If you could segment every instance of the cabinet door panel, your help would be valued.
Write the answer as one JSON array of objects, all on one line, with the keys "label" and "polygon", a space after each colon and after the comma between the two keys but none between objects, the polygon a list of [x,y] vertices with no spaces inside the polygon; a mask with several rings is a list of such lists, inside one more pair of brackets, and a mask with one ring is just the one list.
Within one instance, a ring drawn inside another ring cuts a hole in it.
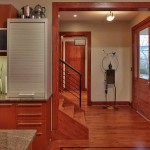
[{"label": "cabinet door panel", "polygon": [[15,107],[13,103],[0,103],[0,129],[15,129],[16,127],[15,112]]},{"label": "cabinet door panel", "polygon": [[48,144],[46,138],[46,136],[44,135],[42,136],[38,135],[40,136],[37,135],[33,142],[33,150],[47,150],[48,148]]},{"label": "cabinet door panel", "polygon": [[33,142],[33,149],[38,150],[47,150],[48,145],[47,142],[48,141],[46,135],[47,134],[46,131],[46,127],[45,123],[46,125],[45,121],[40,120],[36,121],[38,120],[18,120],[17,123],[17,129],[36,129],[37,131],[36,136]]}]

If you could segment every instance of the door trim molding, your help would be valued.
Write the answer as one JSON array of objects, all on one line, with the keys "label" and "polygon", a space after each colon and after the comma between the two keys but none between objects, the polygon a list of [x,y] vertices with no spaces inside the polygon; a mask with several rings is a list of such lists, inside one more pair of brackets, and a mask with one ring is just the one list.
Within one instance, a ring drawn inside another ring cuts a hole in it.
[{"label": "door trim molding", "polygon": [[53,2],[52,5],[52,93],[53,93],[52,110],[53,116],[52,121],[53,119],[52,126],[53,130],[57,129],[58,121],[58,113],[59,97],[58,78],[58,72],[59,44],[59,19],[58,17],[59,11],[95,11],[119,11],[149,11],[150,9],[150,2]]},{"label": "door trim molding", "polygon": [[132,27],[132,31],[133,31],[139,28],[149,22],[150,22],[150,17],[147,17],[147,18],[140,22],[134,26]]}]

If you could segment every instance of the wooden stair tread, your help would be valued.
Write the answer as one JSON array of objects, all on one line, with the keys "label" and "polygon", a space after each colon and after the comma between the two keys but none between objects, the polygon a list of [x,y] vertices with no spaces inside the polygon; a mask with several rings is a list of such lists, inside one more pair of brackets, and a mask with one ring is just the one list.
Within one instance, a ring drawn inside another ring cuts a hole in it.
[{"label": "wooden stair tread", "polygon": [[63,107],[62,111],[68,115],[73,118],[74,116],[74,105],[69,105],[64,107]]},{"label": "wooden stair tread", "polygon": [[69,98],[64,95],[60,94],[61,96],[62,97],[63,97],[65,101],[64,100],[64,105],[68,104],[72,104],[76,106],[74,107],[80,108],[78,104],[75,103],[68,99]]}]

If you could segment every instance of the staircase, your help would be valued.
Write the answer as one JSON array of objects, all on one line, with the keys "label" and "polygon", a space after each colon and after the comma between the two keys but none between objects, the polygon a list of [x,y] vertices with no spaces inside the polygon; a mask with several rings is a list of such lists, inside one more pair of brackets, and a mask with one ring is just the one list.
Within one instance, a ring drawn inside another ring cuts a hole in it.
[{"label": "staircase", "polygon": [[67,63],[61,59],[60,58],[59,71],[59,97],[58,118],[58,123],[57,130],[53,130],[52,135],[52,141],[50,145],[50,150],[59,150],[61,146],[87,146],[89,141],[88,142],[89,136],[89,130],[86,124],[85,115],[85,113],[83,109],[81,109],[82,95],[81,97],[82,81],[82,74]]},{"label": "staircase", "polygon": [[59,102],[58,117],[58,129],[55,135],[55,140],[57,139],[62,140],[66,139],[75,140],[81,140],[88,139],[89,134],[89,130],[86,124],[85,118],[85,114],[84,110],[83,110],[77,105],[72,102],[68,99],[61,95],[60,96]]}]

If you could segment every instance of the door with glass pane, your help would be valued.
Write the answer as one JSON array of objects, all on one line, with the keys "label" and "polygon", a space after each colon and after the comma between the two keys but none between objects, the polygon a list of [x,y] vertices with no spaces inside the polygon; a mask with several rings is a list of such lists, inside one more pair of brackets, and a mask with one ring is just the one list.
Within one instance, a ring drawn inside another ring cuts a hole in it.
[{"label": "door with glass pane", "polygon": [[149,71],[150,73],[149,66],[149,53],[150,47],[149,49],[150,41],[149,35],[150,31],[150,24],[148,23],[147,23],[143,25],[134,30],[133,31],[133,97],[132,106],[140,113],[146,117],[149,118],[150,114],[149,108],[150,100],[150,85],[149,83],[150,77]]}]

